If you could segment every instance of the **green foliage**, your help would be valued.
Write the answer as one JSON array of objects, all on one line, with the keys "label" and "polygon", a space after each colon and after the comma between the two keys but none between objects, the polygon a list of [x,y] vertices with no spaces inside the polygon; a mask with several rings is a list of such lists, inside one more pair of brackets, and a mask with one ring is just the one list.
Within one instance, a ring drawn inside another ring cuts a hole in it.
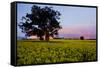
[{"label": "green foliage", "polygon": [[72,62],[85,61],[95,61],[96,59],[96,41],[94,40],[52,40],[48,42],[42,41],[26,40],[19,40],[17,43],[17,65],[33,64],[37,64],[50,63],[68,62]]}]

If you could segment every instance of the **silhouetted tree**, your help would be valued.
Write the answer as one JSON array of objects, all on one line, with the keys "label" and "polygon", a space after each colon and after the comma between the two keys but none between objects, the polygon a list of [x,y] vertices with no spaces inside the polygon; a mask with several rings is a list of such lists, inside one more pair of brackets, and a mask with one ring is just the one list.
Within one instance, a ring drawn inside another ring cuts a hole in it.
[{"label": "silhouetted tree", "polygon": [[45,40],[48,41],[49,41],[49,36],[53,36],[52,37],[55,35],[58,35],[58,30],[62,28],[61,27],[59,24],[61,23],[59,21],[60,17],[59,16],[61,15],[59,11],[53,10],[53,8],[51,7],[47,7],[47,6],[43,8],[42,8],[39,6],[33,5],[31,9],[31,13],[30,14],[28,13],[27,12],[26,16],[22,17],[22,21],[24,18],[24,22],[20,22],[19,26],[22,30],[23,34],[24,32],[26,36],[38,35],[36,36],[40,37],[40,40],[43,40],[43,36],[45,36]]},{"label": "silhouetted tree", "polygon": [[84,36],[80,36],[80,39],[83,40],[84,40]]}]

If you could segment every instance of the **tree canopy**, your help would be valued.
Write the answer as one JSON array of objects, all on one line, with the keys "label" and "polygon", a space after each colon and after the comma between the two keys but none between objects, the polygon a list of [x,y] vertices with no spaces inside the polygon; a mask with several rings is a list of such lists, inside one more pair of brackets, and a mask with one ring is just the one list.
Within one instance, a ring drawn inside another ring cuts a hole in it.
[{"label": "tree canopy", "polygon": [[[53,7],[47,7],[49,6],[42,7],[35,5],[33,5],[31,9],[31,13],[29,14],[28,12],[25,17],[24,15],[22,18],[22,20],[25,20],[19,23],[19,27],[21,28],[23,33],[25,33],[25,36],[29,36],[36,35],[41,39],[39,40],[44,40],[49,41],[49,36],[53,36],[52,37],[55,35],[58,35],[58,30],[62,28],[60,25],[59,18],[60,20],[60,15],[61,15],[59,11],[53,9]],[[45,36],[45,39],[42,37]]]}]

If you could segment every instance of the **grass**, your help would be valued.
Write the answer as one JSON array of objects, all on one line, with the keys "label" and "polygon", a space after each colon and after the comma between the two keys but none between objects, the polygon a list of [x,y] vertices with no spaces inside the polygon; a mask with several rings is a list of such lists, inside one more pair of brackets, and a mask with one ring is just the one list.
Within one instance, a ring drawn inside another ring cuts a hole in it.
[{"label": "grass", "polygon": [[36,40],[18,40],[17,45],[17,65],[35,64],[51,63],[71,62],[75,62],[88,61],[95,61],[96,59],[96,40],[62,40],[64,39],[60,40],[59,39],[57,40],[51,40],[48,42]]}]

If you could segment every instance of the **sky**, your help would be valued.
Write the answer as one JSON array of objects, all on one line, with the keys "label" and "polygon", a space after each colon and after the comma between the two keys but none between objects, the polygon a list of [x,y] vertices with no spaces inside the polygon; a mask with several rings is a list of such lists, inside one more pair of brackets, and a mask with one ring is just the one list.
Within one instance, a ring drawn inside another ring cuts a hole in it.
[{"label": "sky", "polygon": [[[51,5],[46,5],[34,4],[30,4],[18,3],[17,6],[17,23],[21,22],[22,16],[25,16],[27,12],[28,13],[31,13],[31,9],[32,5],[37,5],[43,7],[48,6],[53,7],[53,9],[58,11],[61,13],[60,20],[58,21],[62,22],[60,24],[62,27],[63,28],[59,30],[59,37],[72,38],[77,38],[81,36],[83,36],[87,39],[96,39],[96,8],[84,7],[68,6]],[[23,37],[25,36],[24,33],[22,33],[20,28],[17,26],[17,37]]]}]

